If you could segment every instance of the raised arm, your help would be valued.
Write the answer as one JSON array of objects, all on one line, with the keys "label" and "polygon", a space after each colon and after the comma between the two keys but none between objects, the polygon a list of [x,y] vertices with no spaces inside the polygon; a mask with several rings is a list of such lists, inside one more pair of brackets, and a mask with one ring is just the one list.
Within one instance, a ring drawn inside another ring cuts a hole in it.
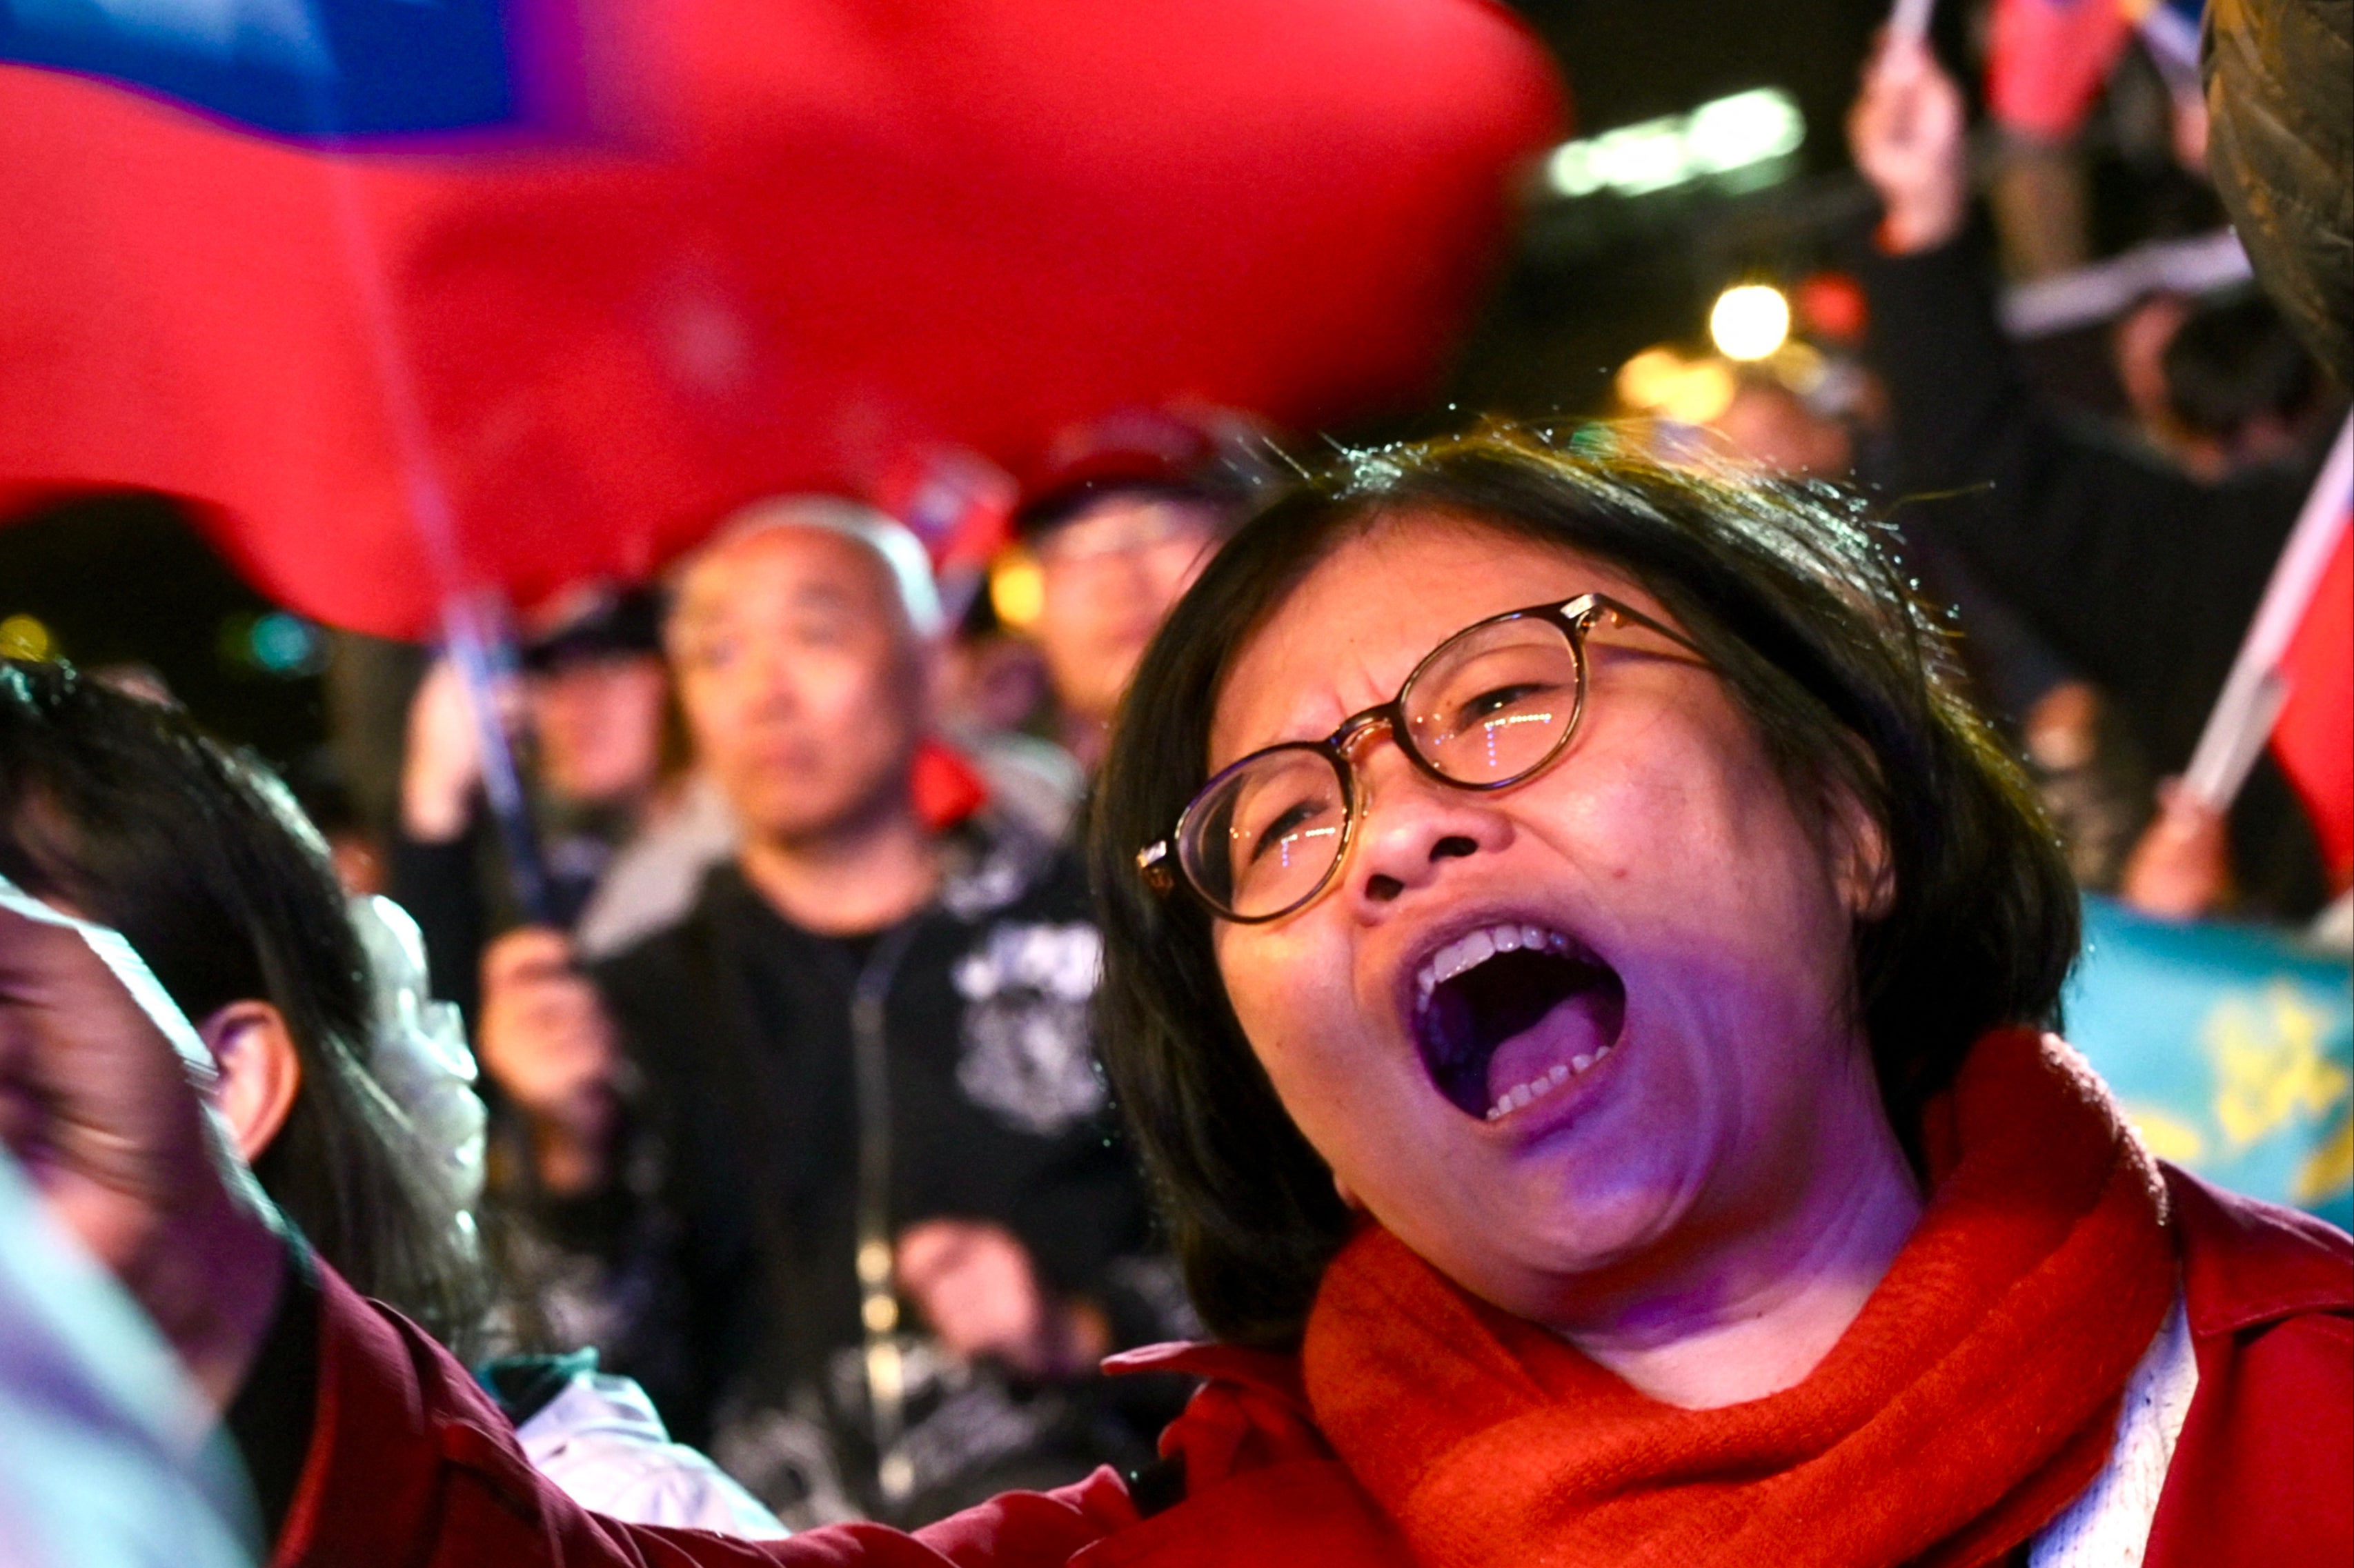
[{"label": "raised arm", "polygon": [[1880,197],[1883,213],[1865,265],[1876,366],[1888,384],[1903,486],[1921,493],[1991,485],[1982,503],[1959,514],[1956,541],[1989,576],[2049,569],[2064,554],[2091,565],[2128,536],[2151,503],[2176,508],[2194,487],[2187,478],[2062,421],[2032,391],[2019,356],[1999,325],[1983,257],[1966,236],[1969,193],[1966,112],[1960,90],[1920,40],[1891,37],[1869,62],[1847,126],[1855,162]]},{"label": "raised arm", "polygon": [[2154,762],[2173,768],[2187,758],[2189,731],[2213,696],[2295,506],[2278,503],[2276,476],[2204,486],[2158,458],[2061,416],[2036,395],[1998,321],[1985,266],[1965,234],[1967,186],[1962,96],[1922,44],[1893,39],[1870,62],[1848,128],[1857,164],[1881,196],[1885,215],[1864,265],[1876,364],[1889,388],[1903,493],[1925,498],[1896,512],[1898,523],[1952,549],[2081,673],[2111,690],[2140,721]]}]

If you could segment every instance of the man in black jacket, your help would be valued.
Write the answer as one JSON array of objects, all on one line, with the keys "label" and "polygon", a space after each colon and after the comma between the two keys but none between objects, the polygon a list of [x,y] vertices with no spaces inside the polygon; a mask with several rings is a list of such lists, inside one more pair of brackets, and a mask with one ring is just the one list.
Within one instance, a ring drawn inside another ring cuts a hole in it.
[{"label": "man in black jacket", "polygon": [[486,967],[484,1062],[528,1118],[549,1225],[609,1260],[620,1321],[608,1341],[616,1360],[644,1381],[682,1437],[700,1442],[791,1523],[864,1514],[917,1519],[1004,1486],[1074,1479],[1097,1461],[1144,1461],[1161,1409],[1130,1409],[1091,1372],[1106,1351],[1182,1330],[1172,1274],[1151,1250],[1144,1193],[1113,1132],[1087,1027],[1100,948],[1072,860],[981,814],[942,834],[923,824],[909,796],[939,614],[918,546],[888,520],[842,503],[801,501],[758,512],[721,536],[682,576],[666,637],[698,760],[726,793],[745,831],[737,857],[711,874],[690,917],[580,979],[550,932],[510,938]]},{"label": "man in black jacket", "polygon": [[[1901,493],[1946,497],[1906,509],[1898,521],[1952,552],[2116,706],[2140,751],[2159,771],[2178,774],[2188,762],[2317,467],[2317,457],[2242,462],[2212,483],[2195,479],[2156,456],[2067,423],[2038,400],[1998,324],[1978,251],[1968,241],[1964,110],[1959,91],[1917,40],[1893,39],[1871,66],[1849,127],[1858,165],[1881,195],[1886,213],[1864,268],[1876,364],[1889,388]],[[2317,846],[2288,786],[2268,761],[2260,764],[2230,817],[2230,842],[2243,895],[2251,910],[2290,919],[2312,914],[2327,897]]]}]

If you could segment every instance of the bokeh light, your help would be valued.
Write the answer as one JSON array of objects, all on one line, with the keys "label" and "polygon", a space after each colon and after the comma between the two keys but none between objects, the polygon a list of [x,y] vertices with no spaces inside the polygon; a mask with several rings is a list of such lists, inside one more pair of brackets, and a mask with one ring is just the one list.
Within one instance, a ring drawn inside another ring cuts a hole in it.
[{"label": "bokeh light", "polygon": [[1705,425],[1721,416],[1737,390],[1734,376],[1723,361],[1712,356],[1689,361],[1672,348],[1663,345],[1645,350],[1627,361],[1617,373],[1614,387],[1620,402],[1628,409],[1686,425]]},{"label": "bokeh light", "polygon": [[[1749,175],[1770,180],[1787,171],[1787,159],[1805,143],[1807,123],[1796,100],[1779,88],[1760,88],[1704,103],[1688,114],[1659,117],[1560,144],[1547,157],[1544,176],[1553,194],[1572,200],[1606,191],[1620,196],[1639,196],[1706,179]],[[1736,179],[1735,185],[1755,181]]]},{"label": "bokeh light", "polygon": [[295,616],[281,611],[262,615],[255,620],[248,638],[253,662],[264,670],[281,675],[306,673],[314,669],[321,652],[321,641],[314,628]]},{"label": "bokeh light", "polygon": [[991,568],[988,584],[991,608],[1001,624],[1016,630],[1025,630],[1034,623],[1043,610],[1044,576],[1036,561],[1025,552],[1016,550],[1002,555]]},{"label": "bokeh light", "polygon": [[1746,284],[1730,288],[1719,296],[1708,319],[1711,338],[1720,352],[1734,360],[1751,361],[1769,357],[1787,338],[1791,323],[1789,302],[1779,290],[1766,284]]},{"label": "bokeh light", "polygon": [[319,628],[302,618],[281,609],[255,615],[232,615],[220,622],[217,642],[218,656],[230,669],[292,680],[319,673],[326,663],[329,644]]},{"label": "bokeh light", "polygon": [[28,614],[15,614],[0,620],[0,656],[30,661],[47,660],[52,656],[55,645],[49,630],[42,621]]}]

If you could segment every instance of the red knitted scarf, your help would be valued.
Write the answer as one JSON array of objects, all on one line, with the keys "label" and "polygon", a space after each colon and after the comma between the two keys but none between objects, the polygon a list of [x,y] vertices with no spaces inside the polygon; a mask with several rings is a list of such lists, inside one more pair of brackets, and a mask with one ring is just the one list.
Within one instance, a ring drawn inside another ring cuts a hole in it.
[{"label": "red knitted scarf", "polygon": [[1320,1428],[1422,1564],[1881,1568],[1906,1563],[1953,1568],[1999,1562],[2051,1520],[2105,1463],[2123,1387],[2170,1306],[2176,1277],[2157,1171],[2081,1060],[2058,1041],[2014,1030],[1982,1039],[1926,1127],[1933,1192],[1923,1221],[1860,1316],[1824,1361],[1797,1387],[1741,1405],[1695,1412],[1652,1402],[1549,1332],[1472,1300],[1383,1230],[1368,1229],[1328,1269],[1303,1349],[1307,1392]]}]

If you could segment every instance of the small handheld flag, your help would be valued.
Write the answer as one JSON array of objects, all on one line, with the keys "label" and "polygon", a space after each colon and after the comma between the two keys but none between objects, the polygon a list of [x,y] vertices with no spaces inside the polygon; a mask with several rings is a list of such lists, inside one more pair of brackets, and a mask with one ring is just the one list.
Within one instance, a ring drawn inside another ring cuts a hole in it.
[{"label": "small handheld flag", "polygon": [[2311,816],[2334,886],[2343,889],[2354,876],[2354,416],[2349,416],[2330,450],[2185,774],[2184,786],[2194,797],[2219,811],[2229,806],[2267,741]]}]

